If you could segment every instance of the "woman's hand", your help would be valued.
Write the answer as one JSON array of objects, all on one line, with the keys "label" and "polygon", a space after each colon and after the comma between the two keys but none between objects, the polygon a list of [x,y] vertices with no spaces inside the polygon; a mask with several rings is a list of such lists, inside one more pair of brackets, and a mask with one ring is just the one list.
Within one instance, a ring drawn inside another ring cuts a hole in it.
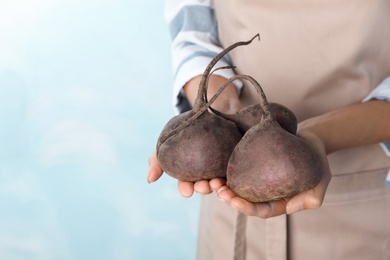
[{"label": "woman's hand", "polygon": [[[325,150],[323,143],[318,137],[311,133],[302,131],[299,135],[312,145],[313,149],[321,156],[323,166],[322,167],[322,178],[319,184],[314,188],[294,196],[290,198],[276,201],[261,203],[252,203],[236,196],[235,195],[226,184],[225,179],[217,178],[210,180],[211,181],[204,180],[196,182],[178,181],[178,189],[180,194],[187,198],[192,196],[196,192],[203,195],[208,194],[214,191],[217,191],[218,197],[245,214],[251,216],[256,216],[262,218],[267,218],[277,216],[283,214],[291,214],[302,210],[319,208],[323,201],[327,187],[330,181],[331,177]],[[150,183],[159,179],[162,175],[163,171],[158,162],[155,151],[149,158],[149,170],[147,180]]]},{"label": "woman's hand", "polygon": [[236,196],[229,187],[225,185],[220,188],[217,192],[220,199],[225,201],[233,207],[237,209],[244,214],[251,216],[256,216],[262,218],[268,218],[284,214],[291,214],[302,210],[319,208],[323,201],[327,187],[331,179],[331,175],[329,167],[323,142],[315,135],[309,132],[302,132],[297,134],[302,138],[306,140],[321,157],[322,161],[322,178],[319,184],[312,189],[301,193],[289,198],[270,202],[258,203],[252,203]]},{"label": "woman's hand", "polygon": [[[216,178],[209,181],[204,180],[193,183],[193,182],[182,181],[178,181],[178,189],[180,194],[185,197],[188,198],[192,196],[194,192],[201,194],[208,194],[212,192],[212,191],[216,191],[222,187],[226,184],[225,180],[220,178]],[[147,177],[148,184],[156,181],[163,175],[163,170],[160,166],[157,159],[156,152],[152,152],[154,153],[149,157],[149,169]]]},{"label": "woman's hand", "polygon": [[221,187],[217,192],[220,199],[225,201],[245,214],[265,218],[280,215],[285,213],[290,214],[307,209],[314,209],[320,207],[323,201],[327,187],[331,179],[331,175],[326,155],[344,149],[382,142],[390,139],[390,120],[383,120],[390,115],[390,102],[378,100],[372,100],[367,102],[355,104],[326,113],[320,116],[308,119],[300,123],[298,127],[298,136],[304,139],[318,152],[322,159],[322,178],[319,184],[314,188],[287,199],[265,203],[251,203],[235,196],[233,192],[226,186]]},{"label": "woman's hand", "polygon": [[[209,180],[204,180],[196,182],[178,181],[178,189],[180,194],[185,197],[191,197],[195,191],[200,194],[208,194],[219,189],[225,185],[226,183],[225,179],[217,178],[207,181]],[[241,107],[237,90],[233,84],[230,84],[215,101],[212,107],[223,113],[236,113]],[[162,176],[163,170],[160,166],[157,159],[156,152],[154,152],[149,158],[149,169],[147,179],[149,183],[156,181]],[[201,80],[201,76],[197,76],[189,81],[184,88],[185,94],[192,104],[196,98],[200,80]],[[212,97],[219,88],[226,80],[225,78],[215,75],[211,75],[208,84],[208,96]]]}]

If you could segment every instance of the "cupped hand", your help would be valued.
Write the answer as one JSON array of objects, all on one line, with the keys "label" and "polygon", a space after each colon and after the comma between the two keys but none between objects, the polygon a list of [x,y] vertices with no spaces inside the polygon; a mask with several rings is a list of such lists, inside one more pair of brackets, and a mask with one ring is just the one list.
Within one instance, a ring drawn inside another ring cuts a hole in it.
[{"label": "cupped hand", "polygon": [[[218,190],[226,184],[225,179],[219,178],[214,178],[216,179],[197,181],[199,182],[178,181],[178,189],[180,194],[185,197],[188,198],[192,196],[194,192],[201,194],[208,194],[214,191]],[[153,152],[149,159],[149,168],[147,178],[148,184],[156,181],[163,175],[163,170],[159,164],[156,153],[157,152]]]},{"label": "cupped hand", "polygon": [[322,165],[322,177],[318,185],[314,188],[291,197],[280,200],[260,203],[252,203],[236,196],[230,188],[226,185],[223,186],[217,190],[218,197],[237,209],[244,214],[250,216],[256,216],[262,218],[268,218],[284,214],[291,214],[302,210],[319,208],[321,206],[325,196],[326,190],[331,179],[331,174],[324,146],[322,140],[312,133],[307,132],[303,132],[298,135],[307,141],[319,155],[321,157]]}]

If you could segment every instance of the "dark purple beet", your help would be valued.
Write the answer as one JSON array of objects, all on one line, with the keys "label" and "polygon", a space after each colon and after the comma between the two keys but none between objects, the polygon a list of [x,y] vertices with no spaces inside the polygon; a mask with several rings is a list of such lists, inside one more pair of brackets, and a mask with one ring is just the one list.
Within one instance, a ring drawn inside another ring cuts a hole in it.
[{"label": "dark purple beet", "polygon": [[192,110],[174,117],[168,122],[162,131],[158,140],[156,150],[159,163],[163,170],[171,176],[179,180],[192,181],[206,180],[218,177],[226,177],[227,163],[234,148],[242,136],[234,123],[219,116],[212,113],[208,112],[208,108],[221,92],[221,90],[207,103],[205,97],[206,84],[212,67],[227,53],[238,46],[250,44],[259,35],[257,35],[249,41],[245,42],[238,42],[230,46],[224,50],[213,59],[203,73],[195,103]]},{"label": "dark purple beet", "polygon": [[307,142],[299,137],[288,132],[281,127],[272,116],[267,99],[260,85],[251,77],[242,75],[243,79],[249,80],[256,88],[261,97],[262,117],[259,123],[249,129],[234,149],[228,162],[227,177],[227,184],[236,195],[252,202],[265,202],[290,197],[299,193],[315,187],[319,182],[321,178],[321,161],[319,156],[311,147]]}]

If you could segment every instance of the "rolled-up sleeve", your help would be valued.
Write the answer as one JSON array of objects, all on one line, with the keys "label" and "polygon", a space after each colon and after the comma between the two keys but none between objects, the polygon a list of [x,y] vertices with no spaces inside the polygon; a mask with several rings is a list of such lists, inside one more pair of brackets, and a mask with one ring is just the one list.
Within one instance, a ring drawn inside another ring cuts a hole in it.
[{"label": "rolled-up sleeve", "polygon": [[[191,79],[202,74],[209,63],[223,49],[220,45],[218,37],[218,27],[212,1],[203,0],[165,0],[165,19],[169,27],[172,43],[171,47],[172,57],[172,67],[174,79],[173,86],[173,105],[179,113],[189,110],[192,107],[182,91],[183,86]],[[231,69],[217,70],[215,74],[228,78],[232,77],[235,72]],[[228,55],[226,55],[217,63],[215,67],[230,66],[232,65]],[[239,89],[242,83],[237,81],[236,85]]]},{"label": "rolled-up sleeve", "polygon": [[[363,103],[364,102],[375,99],[378,100],[386,100],[390,103],[390,77],[389,77],[384,80],[374,89],[370,92],[368,96],[363,99]],[[388,156],[390,156],[390,141],[388,142],[384,142],[380,144]],[[390,116],[389,118],[385,118],[382,120],[390,120]]]},{"label": "rolled-up sleeve", "polygon": [[388,77],[379,84],[375,89],[370,92],[368,96],[363,99],[364,102],[370,100],[375,99],[382,100],[386,100],[390,102],[390,77]]}]

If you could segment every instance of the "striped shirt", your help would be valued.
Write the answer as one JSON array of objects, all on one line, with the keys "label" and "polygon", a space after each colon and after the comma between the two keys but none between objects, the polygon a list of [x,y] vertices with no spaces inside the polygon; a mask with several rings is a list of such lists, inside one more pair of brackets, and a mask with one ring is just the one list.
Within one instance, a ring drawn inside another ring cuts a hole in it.
[{"label": "striped shirt", "polygon": [[[217,23],[212,0],[166,0],[165,5],[165,18],[169,26],[172,42],[172,62],[174,78],[173,87],[174,92],[173,103],[178,112],[183,112],[192,108],[182,91],[182,88],[187,81],[194,77],[202,74],[209,63],[217,54],[223,50],[219,44]],[[227,69],[215,71],[215,74],[228,78],[234,76],[233,70]],[[230,66],[231,62],[227,55],[217,63],[215,67]],[[238,88],[243,84],[237,81],[235,83]]]}]

